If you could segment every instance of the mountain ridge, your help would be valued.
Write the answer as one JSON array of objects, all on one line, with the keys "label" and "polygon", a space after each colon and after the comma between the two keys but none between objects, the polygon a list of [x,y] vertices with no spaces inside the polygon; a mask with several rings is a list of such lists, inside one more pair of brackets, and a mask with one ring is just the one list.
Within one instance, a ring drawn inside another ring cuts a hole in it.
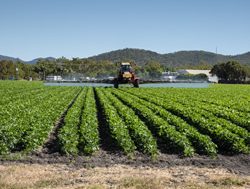
[{"label": "mountain ridge", "polygon": [[225,62],[231,60],[239,61],[241,63],[250,65],[250,52],[245,53],[237,55],[226,55],[218,54],[211,52],[199,50],[185,51],[179,51],[171,53],[160,54],[153,51],[146,50],[140,49],[126,48],[124,49],[116,50],[90,57],[88,57],[89,59],[100,60],[107,60],[115,62],[124,61],[133,61],[139,64],[139,65],[143,65],[149,61],[157,61],[164,65],[171,67],[186,66],[196,66],[202,64],[213,65],[219,62]]},{"label": "mountain ridge", "polygon": [[[82,59],[89,59],[98,61],[102,60],[106,60],[114,62],[128,61],[132,61],[140,65],[144,65],[151,61],[156,61],[164,65],[171,67],[191,66],[195,66],[203,64],[209,65],[213,65],[219,62],[225,62],[231,60],[239,61],[240,63],[250,65],[250,52],[248,52],[236,55],[226,55],[213,53],[213,52],[198,50],[185,51],[185,50],[169,53],[162,54],[149,50],[140,49],[134,48],[125,48],[103,53],[93,56],[88,57]],[[52,57],[41,58],[37,58],[30,61],[24,61],[20,59],[7,56],[0,55],[0,60],[4,60],[20,61],[29,64],[35,64],[39,59],[56,60]]]},{"label": "mountain ridge", "polygon": [[57,58],[51,57],[44,57],[46,58],[40,57],[29,61],[25,61],[19,58],[9,57],[11,56],[0,55],[0,60],[10,60],[15,62],[19,61],[27,64],[35,64],[38,60],[43,59],[50,60],[54,60]]}]

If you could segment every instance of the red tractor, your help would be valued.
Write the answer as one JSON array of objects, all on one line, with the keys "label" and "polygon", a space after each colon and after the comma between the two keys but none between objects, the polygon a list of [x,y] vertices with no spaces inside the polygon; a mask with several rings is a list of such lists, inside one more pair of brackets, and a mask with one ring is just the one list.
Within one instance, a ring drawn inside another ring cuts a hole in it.
[{"label": "red tractor", "polygon": [[132,85],[136,88],[139,88],[139,80],[135,75],[134,71],[133,71],[130,63],[121,63],[117,78],[114,79],[114,88],[118,88],[119,86],[119,84],[125,84],[129,83],[134,84]]}]

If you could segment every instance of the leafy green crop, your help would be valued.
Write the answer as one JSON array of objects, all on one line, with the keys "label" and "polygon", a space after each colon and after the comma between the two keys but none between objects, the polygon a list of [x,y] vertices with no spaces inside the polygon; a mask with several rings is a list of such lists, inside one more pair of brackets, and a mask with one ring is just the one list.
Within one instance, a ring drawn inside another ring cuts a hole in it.
[{"label": "leafy green crop", "polygon": [[106,90],[101,90],[110,101],[117,110],[118,114],[121,116],[128,127],[131,137],[134,141],[138,149],[142,149],[144,153],[151,154],[152,158],[156,157],[158,152],[157,147],[156,141],[153,137],[150,131],[144,123],[144,122],[140,120],[138,116],[136,116],[132,109],[126,106],[120,101],[112,95],[111,95],[110,91]]},{"label": "leafy green crop", "polygon": [[85,100],[86,92],[86,88],[84,88],[80,93],[77,98],[73,105],[69,110],[66,115],[64,119],[65,124],[63,126],[60,130],[59,133],[58,138],[59,138],[61,150],[63,153],[76,155],[77,153],[78,155],[79,135],[79,128],[80,120],[82,112],[83,105]]},{"label": "leafy green crop", "polygon": [[[227,151],[235,153],[249,153],[249,133],[242,128],[238,127],[226,120],[220,118],[216,118],[212,113],[205,111],[193,102],[188,103],[189,100],[184,97],[186,96],[182,95],[182,98],[178,98],[179,93],[175,95],[175,93],[163,93],[167,90],[153,89],[149,89],[143,90],[141,89],[134,93],[134,90],[126,90],[132,94],[136,94],[137,96],[157,105],[164,109],[185,120],[190,124],[194,126],[202,133],[211,137],[214,143],[216,143],[222,151]],[[189,90],[189,94],[193,92]],[[187,101],[186,104],[182,101]]]},{"label": "leafy green crop", "polygon": [[96,89],[99,100],[103,110],[103,115],[104,113],[105,117],[110,129],[111,135],[115,140],[120,147],[122,148],[125,153],[129,155],[134,153],[136,147],[133,141],[130,136],[128,129],[128,127],[124,121],[121,118],[117,112],[117,111],[112,105],[110,102],[101,91],[100,89]]},{"label": "leafy green crop", "polygon": [[84,104],[84,108],[81,117],[81,123],[79,129],[79,135],[80,133],[79,142],[79,146],[78,144],[80,151],[81,151],[86,154],[91,154],[99,149],[99,138],[98,125],[97,114],[96,103],[95,101],[93,88],[88,88],[86,94],[86,98]]},{"label": "leafy green crop", "polygon": [[160,117],[156,115],[148,108],[142,104],[139,103],[130,98],[130,97],[123,94],[119,91],[115,90],[111,91],[121,100],[132,108],[141,116],[146,120],[148,124],[151,128],[151,130],[155,130],[156,134],[161,138],[168,144],[171,144],[171,147],[173,147],[178,150],[186,156],[191,156],[194,154],[194,150],[195,151],[187,137],[176,130],[174,126],[170,124]]},{"label": "leafy green crop", "polygon": [[[158,101],[157,105],[155,104],[150,102],[153,97],[143,94],[137,93],[140,94],[140,98],[127,93],[123,95],[129,95],[130,98],[142,104],[143,104],[149,108],[153,111],[158,115],[163,118],[170,124],[174,126],[175,126],[176,130],[177,130],[186,136],[191,142],[195,148],[198,153],[212,155],[212,156],[216,154],[217,152],[217,145],[213,143],[210,137],[206,135],[202,135],[202,134],[198,132],[196,128],[190,125],[179,117],[170,113],[163,108],[161,106],[164,106],[164,101]],[[162,105],[158,106],[160,104]]]},{"label": "leafy green crop", "polygon": [[101,145],[114,146],[110,144],[104,144],[105,139],[103,137],[109,135],[120,149],[127,155],[134,155],[136,150],[148,155],[155,159],[160,151],[170,153],[177,153],[186,156],[191,156],[197,153],[213,156],[219,153],[226,153],[233,154],[250,152],[250,87],[246,85],[214,85],[206,89],[146,88],[122,88],[118,89],[108,88],[78,87],[46,87],[40,82],[10,81],[0,81],[0,154],[8,154],[18,152],[27,153],[41,149],[47,141],[54,137],[58,140],[61,154],[70,155],[90,155],[98,151]]}]

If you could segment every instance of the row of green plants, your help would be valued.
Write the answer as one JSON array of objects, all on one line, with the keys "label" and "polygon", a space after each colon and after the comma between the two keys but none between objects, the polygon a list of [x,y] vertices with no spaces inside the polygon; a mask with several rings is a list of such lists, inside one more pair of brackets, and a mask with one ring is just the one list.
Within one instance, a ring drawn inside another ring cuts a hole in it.
[{"label": "row of green plants", "polygon": [[98,124],[99,126],[97,115],[97,110],[95,97],[93,88],[88,88],[87,92],[86,93],[86,98],[84,104],[84,108],[81,117],[81,124],[79,130],[80,137],[79,140],[79,150],[85,154],[91,154],[99,150],[99,141],[100,141],[99,137]]},{"label": "row of green plants", "polygon": [[87,88],[84,88],[80,93],[71,108],[68,110],[64,119],[64,124],[62,128],[60,130],[58,134],[59,141],[61,149],[61,152],[67,154],[78,154],[79,134],[79,129],[83,106],[86,96],[86,92]]},{"label": "row of green plants", "polygon": [[[0,112],[1,116],[0,123],[1,124],[0,131],[1,136],[0,141],[0,152],[2,153],[6,153],[15,148],[16,144],[21,142],[20,141],[24,133],[28,128],[30,126],[27,123],[29,119],[28,115],[30,115],[31,111],[30,107],[38,102],[37,99],[48,94],[42,93],[38,95],[35,96],[31,95],[23,96],[22,93],[18,93],[22,100],[19,100],[15,101],[15,95],[14,95],[8,94],[10,95],[8,96],[12,98],[12,101],[8,102],[7,100],[6,103],[2,103],[0,107]],[[53,92],[54,91],[50,91],[49,93]]]},{"label": "row of green plants", "polygon": [[250,135],[249,131],[250,125],[250,88],[246,86],[213,87],[206,89],[164,89],[142,88],[138,89],[128,88],[115,89],[84,87],[45,87],[38,82],[0,82],[0,154],[8,154],[14,152],[30,152],[39,149],[50,139],[50,135],[59,123],[58,138],[61,152],[68,155],[87,154],[92,154],[99,150],[100,142],[99,130],[105,130],[125,154],[132,155],[138,150],[154,158],[158,156],[158,149],[165,150],[169,153],[179,153],[185,156],[192,156],[196,153],[214,156],[219,152],[242,153],[250,153]]},{"label": "row of green plants", "polygon": [[240,112],[236,110],[231,109],[226,107],[210,104],[205,103],[205,102],[196,101],[193,103],[195,103],[194,105],[211,113],[215,116],[229,121],[240,127],[241,127],[249,131],[250,131],[250,114],[245,112]]},{"label": "row of green plants", "polygon": [[43,87],[42,82],[37,82],[21,81],[16,81],[4,80],[0,80],[0,93],[3,89],[3,91],[8,90],[6,91],[10,90],[8,91],[16,90],[27,89],[39,87]]},{"label": "row of green plants", "polygon": [[[1,115],[0,124],[0,154],[4,154],[17,151],[23,151],[28,152],[38,148],[40,146],[45,142],[54,125],[56,121],[75,95],[79,88],[74,88],[73,90],[69,88],[44,88],[38,93],[33,93],[32,87],[27,87],[27,91],[31,90],[30,94],[15,93],[12,95],[10,94],[13,100],[0,105],[0,117]],[[7,89],[10,86],[6,86]],[[17,85],[20,83],[16,83]]]},{"label": "row of green plants", "polygon": [[[188,98],[179,93],[174,96],[172,95],[167,95],[162,91],[158,91],[155,95],[152,91],[148,94],[155,97],[156,96],[163,99],[163,100],[167,98],[169,102],[177,104],[181,104],[192,109],[192,111],[194,111],[202,115],[202,116],[211,120],[215,123],[213,124],[218,124],[227,129],[233,133],[234,133],[245,139],[246,143],[250,145],[250,134],[248,130],[250,126],[250,116],[248,120],[245,115],[245,117],[238,116],[239,112],[235,111],[230,112],[226,111],[218,110],[218,108],[214,107],[209,104],[205,104],[199,101],[199,97],[196,97],[196,99]],[[238,122],[238,125],[235,124]]]},{"label": "row of green plants", "polygon": [[161,140],[167,150],[169,150],[181,153],[185,156],[190,156],[194,155],[195,150],[190,141],[187,137],[178,131],[176,129],[173,125],[170,124],[161,117],[155,114],[152,110],[141,103],[132,98],[128,95],[124,94],[117,90],[112,90],[112,93],[124,103],[133,109],[148,126],[153,133]]},{"label": "row of green plants", "polygon": [[127,106],[114,96],[111,93],[111,92],[105,89],[98,89],[102,91],[116,109],[119,115],[124,121],[126,125],[127,126],[131,137],[135,143],[138,150],[142,151],[143,153],[148,154],[154,159],[157,155],[158,153],[156,139],[155,139],[150,131],[143,121],[139,118],[131,108]]},{"label": "row of green plants", "polygon": [[31,89],[27,89],[24,91],[18,91],[17,89],[16,93],[10,93],[5,94],[5,92],[1,93],[0,94],[2,94],[2,98],[0,100],[0,107],[2,111],[6,111],[11,112],[20,107],[22,111],[25,111],[26,109],[30,109],[31,106],[39,104],[42,101],[46,100],[52,97],[53,96],[55,91],[56,91],[59,93],[63,91],[62,89],[53,87],[51,88],[47,88]]},{"label": "row of green plants", "polygon": [[[151,102],[172,113],[178,116],[183,119],[191,125],[195,126],[200,132],[211,137],[214,143],[216,143],[221,151],[227,151],[237,153],[249,153],[249,133],[246,131],[242,132],[236,127],[232,127],[233,124],[227,125],[217,118],[207,112],[200,113],[203,111],[199,108],[190,104],[188,105],[184,105],[175,101],[170,98],[164,98],[158,97],[158,94],[154,95],[148,95],[144,93],[146,92],[140,91],[136,92],[132,90],[128,90],[131,94],[135,94],[139,97],[147,101]],[[207,115],[204,114],[207,113]]]},{"label": "row of green plants", "polygon": [[194,99],[196,101],[203,101],[207,103],[208,105],[213,104],[215,105],[229,108],[231,110],[237,110],[235,111],[246,113],[246,112],[250,113],[250,97],[249,95],[250,89],[248,85],[212,85],[212,86],[206,89],[199,89],[189,90],[181,89],[177,91],[176,91],[178,96],[182,95],[186,98]]},{"label": "row of green plants", "polygon": [[[218,121],[223,122],[222,118],[223,119],[227,120],[249,131],[250,129],[250,113],[245,112],[226,107],[222,105],[216,105],[207,102],[203,100],[208,98],[204,98],[204,95],[200,95],[191,91],[183,90],[179,92],[172,94],[167,94],[162,90],[152,91],[152,90],[147,92],[152,95],[152,96],[156,94],[156,95],[165,99],[167,98],[170,100],[190,106],[194,106],[202,110],[205,110],[205,115],[212,114],[215,116]],[[228,126],[234,130],[241,130],[236,128],[233,127],[236,127],[229,123],[227,123]],[[209,94],[205,96],[209,97]],[[249,104],[250,107],[250,103],[245,103]]]},{"label": "row of green plants", "polygon": [[60,142],[61,152],[62,152],[68,155],[77,155],[78,153],[91,154],[99,149],[99,139],[98,124],[96,104],[94,94],[93,88],[84,87],[77,98],[73,105],[69,110],[66,115],[64,119],[64,126],[60,129],[58,137]]},{"label": "row of green plants", "polygon": [[42,101],[42,105],[37,107],[38,108],[32,108],[32,114],[28,116],[30,120],[27,124],[29,127],[22,138],[23,138],[22,143],[24,146],[24,151],[26,152],[30,152],[35,150],[42,146],[49,138],[50,134],[53,130],[55,125],[58,121],[65,110],[69,106],[79,90],[78,88],[73,88],[75,89],[70,89],[63,91],[65,92],[58,93],[54,93],[54,96],[48,99],[49,100]]},{"label": "row of green plants", "polygon": [[[147,94],[145,94],[142,96],[138,97],[133,95],[126,92],[126,90],[124,90],[120,92],[123,92],[124,96],[129,96],[132,100],[142,104],[153,111],[154,113],[162,118],[166,121],[171,125],[175,126],[176,130],[177,130],[188,138],[194,147],[197,153],[202,154],[210,155],[212,156],[216,154],[217,152],[217,144],[213,143],[210,137],[206,135],[201,134],[196,128],[189,124],[179,117],[171,113],[158,105],[155,104],[146,99],[150,98],[154,98],[150,96],[147,96]],[[144,97],[146,96],[148,97],[146,98]]]},{"label": "row of green plants", "polygon": [[250,113],[250,94],[249,96],[250,90],[249,85],[215,85],[202,93],[200,93],[199,97],[204,101],[210,103],[208,104],[222,105],[231,109],[232,110],[237,110],[240,112],[245,112]]},{"label": "row of green plants", "polygon": [[105,116],[105,123],[103,123],[102,127],[107,127],[109,128],[105,130],[109,130],[111,136],[116,145],[122,149],[124,153],[132,157],[134,153],[136,148],[135,144],[130,135],[128,128],[128,126],[120,116],[117,111],[117,110],[110,102],[110,101],[102,91],[101,89],[97,88],[96,87],[96,92],[100,106],[102,112],[101,113],[104,118]]}]

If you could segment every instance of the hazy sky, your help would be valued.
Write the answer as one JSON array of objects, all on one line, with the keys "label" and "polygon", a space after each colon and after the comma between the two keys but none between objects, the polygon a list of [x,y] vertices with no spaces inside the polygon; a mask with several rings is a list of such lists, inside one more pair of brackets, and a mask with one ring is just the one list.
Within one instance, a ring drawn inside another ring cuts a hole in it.
[{"label": "hazy sky", "polygon": [[250,50],[250,0],[0,0],[0,54],[9,56],[18,57],[24,60],[30,60],[39,57],[45,57],[49,56],[58,57],[64,56],[68,58],[77,57],[86,57],[117,49],[128,48],[141,48],[154,51],[161,53],[168,53],[183,50],[203,50],[215,52],[218,47],[218,53],[232,55],[244,53]]}]

